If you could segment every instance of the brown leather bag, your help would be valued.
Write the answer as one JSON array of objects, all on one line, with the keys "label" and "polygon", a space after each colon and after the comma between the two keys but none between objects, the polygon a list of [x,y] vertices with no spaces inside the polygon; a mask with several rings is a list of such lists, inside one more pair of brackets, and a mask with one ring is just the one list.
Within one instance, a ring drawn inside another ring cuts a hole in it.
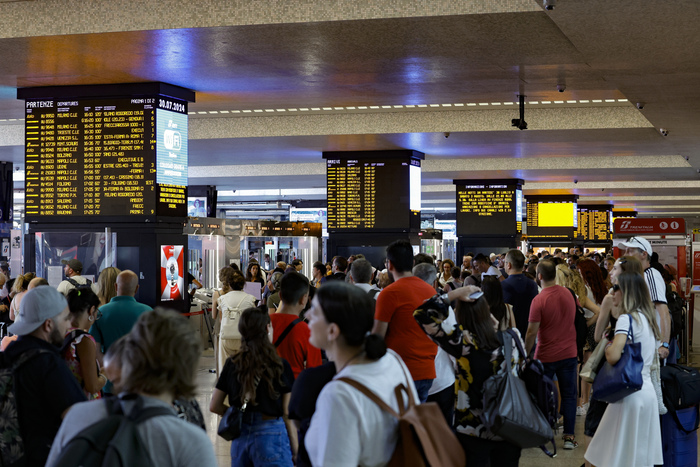
[{"label": "brown leather bag", "polygon": [[437,404],[433,402],[429,402],[422,404],[416,405],[410,383],[402,383],[395,387],[395,393],[400,409],[398,413],[364,385],[350,378],[343,377],[336,380],[347,383],[357,389],[374,402],[383,410],[399,420],[399,435],[397,444],[393,454],[388,464],[389,467],[464,467],[466,462],[464,452],[455,434],[447,424]]}]

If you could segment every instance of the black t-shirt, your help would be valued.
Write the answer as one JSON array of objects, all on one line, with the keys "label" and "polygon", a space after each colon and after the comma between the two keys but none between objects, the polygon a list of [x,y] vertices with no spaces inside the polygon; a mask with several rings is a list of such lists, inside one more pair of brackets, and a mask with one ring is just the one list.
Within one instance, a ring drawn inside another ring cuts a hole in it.
[{"label": "black t-shirt", "polygon": [[516,325],[522,336],[526,335],[529,322],[530,307],[534,298],[539,292],[538,287],[536,282],[530,279],[523,274],[513,274],[501,282],[503,292],[504,302],[513,306],[513,312],[515,317]]},{"label": "black t-shirt", "polygon": [[289,418],[302,421],[299,431],[299,449],[297,461],[297,467],[312,466],[304,444],[305,435],[309,428],[311,419],[315,411],[316,403],[321,391],[326,384],[332,380],[336,373],[336,369],[333,362],[329,362],[320,366],[307,369],[301,372],[295,382],[289,405]]},{"label": "black t-shirt", "polygon": [[[246,412],[259,412],[267,416],[280,417],[283,415],[282,394],[291,393],[294,380],[294,375],[290,366],[286,360],[282,359],[284,368],[281,376],[281,380],[274,383],[274,389],[281,396],[274,400],[268,392],[267,384],[259,384],[256,393],[256,405],[247,405]],[[240,385],[235,365],[229,357],[225,364],[220,377],[215,387],[229,395],[229,404],[233,406],[240,407],[242,404],[239,396],[240,392]]]},{"label": "black t-shirt", "polygon": [[61,424],[63,412],[72,405],[86,400],[84,393],[77,381],[70,371],[65,361],[60,356],[58,348],[43,340],[30,336],[20,336],[17,341],[10,344],[4,353],[13,361],[23,353],[35,349],[46,349],[51,353],[43,353],[27,361],[15,374],[17,404],[20,429],[24,444],[28,465],[45,465],[51,445]]}]

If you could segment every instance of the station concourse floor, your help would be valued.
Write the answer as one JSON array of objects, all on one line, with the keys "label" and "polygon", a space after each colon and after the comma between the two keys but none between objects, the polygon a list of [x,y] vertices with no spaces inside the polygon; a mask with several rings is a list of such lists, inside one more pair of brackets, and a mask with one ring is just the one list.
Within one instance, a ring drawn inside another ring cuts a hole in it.
[{"label": "station concourse floor", "polygon": [[[216,382],[216,375],[208,370],[215,368],[213,349],[206,349],[201,358],[197,378],[197,400],[201,407],[203,412],[208,434],[213,443],[219,467],[230,467],[230,443],[224,440],[216,435],[219,419],[215,414],[210,413],[208,409],[213,388]],[[568,451],[563,450],[563,442],[559,433],[557,441],[557,456],[551,460],[538,448],[523,450],[519,466],[524,467],[578,467],[584,462],[585,444],[583,433],[584,417],[578,416],[576,422],[575,432],[579,447]]]}]

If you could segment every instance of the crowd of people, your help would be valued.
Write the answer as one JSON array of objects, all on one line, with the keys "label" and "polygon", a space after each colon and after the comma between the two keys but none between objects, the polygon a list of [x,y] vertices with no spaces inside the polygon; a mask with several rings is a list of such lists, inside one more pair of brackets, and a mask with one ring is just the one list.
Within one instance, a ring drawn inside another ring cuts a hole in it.
[{"label": "crowd of people", "polygon": [[[577,417],[585,417],[586,464],[601,466],[650,466],[663,463],[657,399],[651,381],[635,394],[610,405],[593,398],[589,384],[579,384],[578,372],[604,336],[609,341],[604,360],[616,363],[629,336],[642,345],[645,383],[654,362],[674,352],[665,292],[678,284],[674,269],[657,264],[648,240],[635,236],[620,245],[625,255],[617,259],[578,251],[526,252],[514,249],[500,254],[466,254],[461,264],[414,252],[411,243],[399,240],[388,246],[383,268],[376,268],[361,254],[313,263],[311,280],[304,276],[300,259],[289,264],[249,261],[243,272],[235,263],[220,270],[211,310],[218,330],[215,346],[217,378],[208,410],[223,417],[231,407],[241,412],[241,430],[230,446],[231,466],[265,466],[386,465],[391,458],[399,436],[397,419],[357,389],[353,381],[376,395],[389,409],[401,411],[394,389],[402,383],[417,403],[435,402],[463,448],[468,465],[518,466],[522,449],[494,434],[481,417],[484,381],[493,376],[516,370],[529,357],[542,361],[545,374],[556,381],[560,398],[561,447],[571,450],[580,445],[573,432]],[[216,465],[212,444],[206,435],[202,412],[193,396],[201,346],[186,318],[175,312],[143,305],[134,298],[139,287],[137,273],[106,267],[94,285],[81,275],[82,266],[78,260],[65,261],[66,280],[56,289],[34,276],[2,277],[3,305],[12,338],[2,341],[5,361],[27,360],[15,370],[16,403],[27,465],[58,465],[87,427],[110,418],[117,405],[125,416],[152,413],[138,424],[137,433],[153,465]],[[575,315],[583,309],[588,332],[582,349],[576,342]],[[512,365],[506,363],[503,332],[512,332]],[[246,292],[249,282],[260,285],[259,297]]]}]

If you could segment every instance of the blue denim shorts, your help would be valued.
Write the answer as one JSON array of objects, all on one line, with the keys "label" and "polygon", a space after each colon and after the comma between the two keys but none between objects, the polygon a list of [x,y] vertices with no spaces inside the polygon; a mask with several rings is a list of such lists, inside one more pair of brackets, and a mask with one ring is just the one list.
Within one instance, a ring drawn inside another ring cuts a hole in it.
[{"label": "blue denim shorts", "polygon": [[261,413],[253,413],[246,414],[246,419],[250,420],[250,423],[244,423],[240,437],[232,441],[230,450],[232,467],[245,466],[293,467],[291,448],[285,425],[281,417],[276,419],[268,420],[263,420]]}]

